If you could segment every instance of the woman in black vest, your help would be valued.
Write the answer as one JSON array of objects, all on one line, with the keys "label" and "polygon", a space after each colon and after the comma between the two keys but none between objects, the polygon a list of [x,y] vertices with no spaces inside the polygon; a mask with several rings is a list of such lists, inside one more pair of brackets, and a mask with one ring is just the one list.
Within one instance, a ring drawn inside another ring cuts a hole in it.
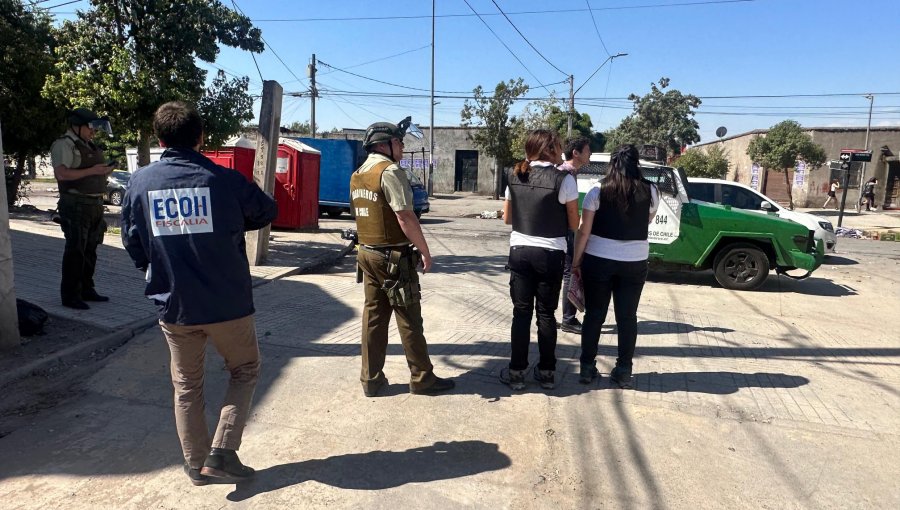
[{"label": "woman in black vest", "polygon": [[582,334],[579,382],[587,384],[598,376],[595,359],[602,327],[607,314],[610,298],[614,300],[618,339],[618,358],[610,376],[620,387],[631,388],[632,362],[637,336],[637,310],[648,269],[649,244],[647,240],[649,223],[653,218],[659,203],[658,192],[655,186],[643,179],[638,165],[639,155],[634,145],[621,145],[611,156],[607,176],[586,194],[584,199],[581,225],[577,234],[572,271],[582,277],[584,286],[585,312]]},{"label": "woman in black vest", "polygon": [[549,130],[535,130],[528,134],[525,145],[526,160],[518,163],[508,175],[508,185],[503,210],[505,223],[513,226],[508,264],[510,271],[510,294],[514,309],[511,330],[511,360],[508,368],[501,371],[500,380],[515,390],[524,389],[528,360],[531,320],[536,308],[540,359],[534,370],[534,378],[545,390],[554,388],[556,358],[555,351],[557,336],[555,315],[563,276],[567,230],[576,230],[578,222],[577,200],[578,196],[577,183],[569,173],[556,168],[562,161],[562,147],[558,134]]}]

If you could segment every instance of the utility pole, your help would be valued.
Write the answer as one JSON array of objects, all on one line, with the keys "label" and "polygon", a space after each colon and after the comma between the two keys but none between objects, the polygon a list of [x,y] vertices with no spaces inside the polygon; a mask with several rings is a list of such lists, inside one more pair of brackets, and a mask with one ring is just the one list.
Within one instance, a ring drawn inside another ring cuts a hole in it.
[{"label": "utility pole", "polygon": [[316,139],[316,104],[317,92],[315,79],[316,77],[316,57],[313,53],[308,68],[308,74],[310,78],[311,111],[311,116],[310,127],[312,132],[311,137]]},{"label": "utility pole", "polygon": [[[864,97],[869,100],[870,104],[868,115],[868,119],[865,140],[865,145],[864,150],[869,151],[869,142],[871,122],[874,98],[874,94],[866,94]],[[867,163],[863,162],[862,170],[860,172],[858,189],[859,197],[857,201],[857,212],[860,212],[863,188],[863,185],[867,168]]]},{"label": "utility pole", "polygon": [[426,173],[426,181],[425,183],[426,191],[429,197],[433,197],[433,184],[434,158],[434,110],[435,102],[434,98],[435,88],[435,0],[432,0],[432,24],[431,57],[431,82],[430,105],[429,151],[429,164]]},{"label": "utility pole", "polygon": [[[15,348],[20,345],[14,281],[13,262],[12,258],[7,195],[5,181],[0,187],[0,351]],[[3,160],[2,135],[2,126],[0,126],[0,169],[5,171]]]},{"label": "utility pole", "polygon": [[569,105],[567,119],[567,136],[569,139],[572,135],[573,124],[574,110],[574,75],[570,75],[569,78],[570,91],[569,92]]},{"label": "utility pole", "polygon": [[[254,181],[262,190],[270,194],[274,192],[275,172],[279,139],[283,89],[277,81],[267,80],[263,82],[263,91],[259,125],[260,135],[257,142],[253,171]],[[248,258],[250,265],[257,266],[265,262],[267,258],[270,225],[254,231],[246,232],[245,236]]]}]

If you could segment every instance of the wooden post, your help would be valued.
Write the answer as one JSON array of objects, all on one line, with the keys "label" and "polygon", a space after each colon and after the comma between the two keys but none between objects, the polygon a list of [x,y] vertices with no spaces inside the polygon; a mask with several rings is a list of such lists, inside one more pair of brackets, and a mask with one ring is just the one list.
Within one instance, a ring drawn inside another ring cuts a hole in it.
[{"label": "wooden post", "polygon": [[3,161],[2,134],[2,126],[0,126],[0,167],[3,171],[4,181],[0,189],[0,351],[18,347],[20,343],[14,283],[13,262],[12,258],[7,195],[5,179],[5,165]]},{"label": "wooden post", "polygon": [[[270,194],[274,194],[275,172],[277,160],[277,153],[280,131],[280,121],[283,89],[277,81],[265,80],[263,86],[263,91],[259,127],[260,135],[257,142],[254,165],[254,180],[260,188]],[[245,233],[249,263],[254,266],[263,264],[267,260],[270,225],[258,230]]]}]

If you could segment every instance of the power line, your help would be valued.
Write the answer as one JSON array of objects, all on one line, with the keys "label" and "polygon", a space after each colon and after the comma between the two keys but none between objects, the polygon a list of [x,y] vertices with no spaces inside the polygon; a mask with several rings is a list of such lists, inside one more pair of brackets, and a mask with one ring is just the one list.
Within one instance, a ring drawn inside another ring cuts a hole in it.
[{"label": "power line", "polygon": [[[281,58],[274,49],[264,38],[260,31],[260,38],[263,42],[266,48],[268,48],[279,61],[297,81],[302,81],[293,71]],[[239,6],[237,4],[235,0],[231,0],[234,6],[241,14],[249,19]],[[255,55],[251,51],[251,55],[255,64],[260,75],[261,80],[263,80],[261,72],[255,58]]]},{"label": "power line", "polygon": [[540,52],[525,36],[511,20],[506,14],[500,7],[495,0],[491,0],[494,5],[516,31],[534,51],[550,65],[555,69],[564,75],[568,76],[569,73],[564,72],[560,68],[555,65]]},{"label": "power line", "polygon": [[591,19],[597,35],[605,52],[606,52],[608,56],[612,56],[611,55],[607,48],[598,28],[597,23],[590,5],[590,0],[585,0],[586,4],[587,4]]},{"label": "power line", "polygon": [[[399,53],[384,57],[379,58],[365,62],[345,67],[349,69],[362,66],[381,61],[393,58],[425,49],[430,48],[430,44],[424,46]],[[327,73],[321,73],[324,74],[329,74]]]},{"label": "power line", "polygon": [[[360,78],[379,83],[400,88],[419,91],[428,92],[431,90],[420,88],[397,84],[364,76],[350,71],[333,66],[321,60],[317,59],[318,63],[334,70],[338,71]],[[439,92],[451,94],[464,93],[466,92],[452,91],[439,91]]]},{"label": "power line", "polygon": [[468,0],[463,0],[470,9],[477,15],[479,19],[497,39],[535,80],[550,94],[550,90],[543,84],[540,81],[511,49],[506,44],[487,23],[477,11],[469,4]]},{"label": "power line", "polygon": [[[70,1],[59,4],[53,6],[45,7],[39,7],[42,9],[51,10],[60,7],[76,3],[78,3],[82,0],[74,0]],[[41,2],[36,2],[38,3],[32,4],[34,6]]]},{"label": "power line", "polygon": [[[682,7],[688,7],[706,5],[744,3],[753,2],[758,0],[709,0],[707,1],[684,2],[665,4],[651,4],[603,7],[593,7],[578,9],[558,9],[509,12],[508,15],[527,15],[570,13],[592,11],[603,11]],[[416,15],[350,17],[312,18],[282,18],[254,19],[253,22],[311,22],[334,21],[376,21],[422,19],[431,19],[432,15]],[[436,18],[454,18],[478,16],[499,16],[495,13],[477,13],[473,8],[473,14],[464,13],[435,15]]]}]

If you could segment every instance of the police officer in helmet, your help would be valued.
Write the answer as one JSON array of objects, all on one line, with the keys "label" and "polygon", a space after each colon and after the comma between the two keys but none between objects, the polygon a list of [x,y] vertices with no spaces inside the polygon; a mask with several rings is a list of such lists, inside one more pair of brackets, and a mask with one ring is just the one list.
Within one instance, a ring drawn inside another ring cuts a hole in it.
[{"label": "police officer in helmet", "polygon": [[101,130],[112,134],[108,118],[99,116],[88,108],[77,108],[69,113],[68,120],[69,129],[51,145],[51,159],[60,194],[58,209],[61,225],[66,241],[62,264],[61,299],[64,306],[76,309],[89,309],[88,301],[102,302],[110,299],[96,292],[93,278],[97,257],[97,247],[102,243],[106,226],[103,216],[103,202],[107,187],[107,177],[114,169],[106,163],[103,152],[92,141],[96,131]]},{"label": "police officer in helmet", "polygon": [[425,273],[431,269],[432,261],[428,246],[413,208],[412,190],[405,172],[398,164],[403,154],[403,139],[407,133],[420,138],[421,134],[408,117],[398,124],[380,122],[372,124],[366,131],[363,144],[369,155],[364,163],[351,177],[351,199],[356,221],[359,241],[358,264],[359,275],[364,286],[365,300],[362,321],[362,358],[361,381],[365,396],[375,397],[388,382],[383,371],[388,340],[388,331],[391,315],[395,315],[410,370],[410,392],[416,394],[432,394],[452,389],[455,385],[453,381],[435,376],[424,336],[420,302],[421,296],[417,267]]}]

